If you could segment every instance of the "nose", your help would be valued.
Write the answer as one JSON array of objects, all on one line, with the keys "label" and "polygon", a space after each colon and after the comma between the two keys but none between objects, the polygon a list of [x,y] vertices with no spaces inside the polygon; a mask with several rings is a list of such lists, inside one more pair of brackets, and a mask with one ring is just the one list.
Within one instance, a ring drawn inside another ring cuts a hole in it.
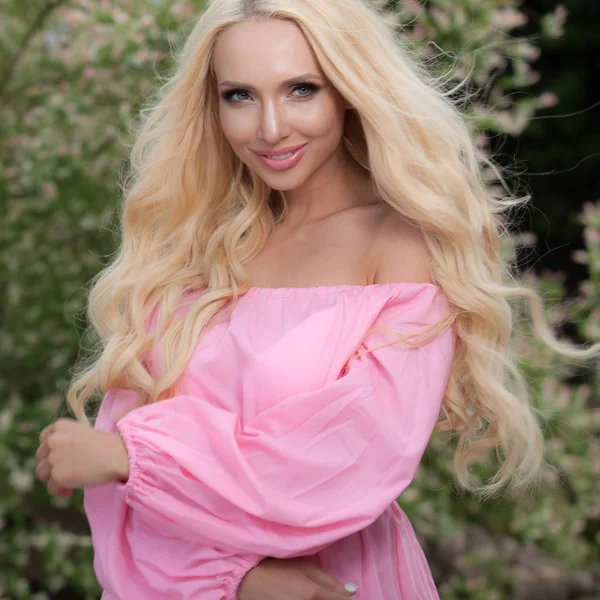
[{"label": "nose", "polygon": [[274,101],[265,101],[261,112],[259,128],[257,133],[258,137],[269,145],[273,145],[289,135],[289,124],[286,113],[285,108]]}]

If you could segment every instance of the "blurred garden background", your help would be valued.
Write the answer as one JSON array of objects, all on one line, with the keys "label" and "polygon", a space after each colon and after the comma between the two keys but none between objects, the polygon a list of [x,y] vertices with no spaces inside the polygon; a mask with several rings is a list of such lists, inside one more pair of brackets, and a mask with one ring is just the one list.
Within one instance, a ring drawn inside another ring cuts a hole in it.
[{"label": "blurred garden background", "polygon": [[[84,302],[89,281],[107,262],[117,243],[118,175],[125,168],[138,109],[171,66],[171,50],[178,45],[205,4],[202,0],[0,0],[0,465],[0,600],[95,600],[101,595],[92,571],[92,550],[79,492],[69,500],[49,498],[43,485],[33,479],[39,431],[63,411],[69,372],[80,353],[93,343],[85,334]],[[409,39],[412,49],[442,75],[452,69],[458,79],[466,78],[473,93],[465,108],[480,146],[510,168],[519,194],[532,193],[530,208],[522,212],[513,232],[521,278],[541,289],[553,324],[563,337],[578,343],[600,341],[600,97],[596,83],[600,74],[600,4],[592,0],[392,0],[378,3]],[[484,504],[455,490],[451,476],[452,446],[436,433],[415,482],[398,500],[413,522],[430,562],[443,600],[600,599],[600,378],[597,365],[573,365],[549,351],[521,324],[514,341],[547,437],[549,468],[541,492],[524,500],[511,496]],[[482,465],[481,477],[491,465]]]}]

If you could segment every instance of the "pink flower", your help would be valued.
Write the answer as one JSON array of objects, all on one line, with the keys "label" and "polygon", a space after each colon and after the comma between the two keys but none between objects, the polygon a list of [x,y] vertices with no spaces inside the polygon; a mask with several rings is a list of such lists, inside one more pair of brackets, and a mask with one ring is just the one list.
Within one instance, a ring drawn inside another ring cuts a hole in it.
[{"label": "pink flower", "polygon": [[171,14],[178,18],[182,20],[189,19],[193,15],[194,11],[194,7],[186,2],[177,2],[170,10]]},{"label": "pink flower", "polygon": [[67,145],[65,141],[61,141],[58,147],[56,152],[58,156],[65,156],[69,154],[70,152],[69,146]]},{"label": "pink flower", "polygon": [[47,200],[51,200],[56,197],[58,192],[56,184],[53,182],[43,182],[41,186],[42,197]]},{"label": "pink flower", "polygon": [[114,19],[116,23],[123,25],[129,23],[130,19],[130,17],[123,11],[119,8],[118,7],[113,9],[112,14]]},{"label": "pink flower", "polygon": [[63,16],[67,24],[71,28],[76,25],[84,21],[85,21],[85,15],[81,11],[73,9],[69,9],[64,11]]},{"label": "pink flower", "polygon": [[565,6],[561,4],[556,7],[554,11],[558,22],[563,27],[566,22],[568,16],[568,12]]},{"label": "pink flower", "polygon": [[442,29],[447,29],[450,25],[450,18],[448,14],[444,11],[438,8],[434,7],[430,11],[431,16],[438,26]]},{"label": "pink flower", "polygon": [[557,105],[558,101],[558,97],[556,93],[552,92],[544,92],[538,99],[538,108],[547,108],[552,107]]},{"label": "pink flower", "polygon": [[503,10],[496,10],[492,11],[492,25],[503,30],[510,30],[525,25],[528,21],[528,17],[523,13],[514,9],[507,9]]},{"label": "pink flower", "polygon": [[555,9],[553,14],[545,16],[545,27],[546,33],[552,37],[561,37],[564,33],[564,27],[566,23],[568,12],[564,5],[558,5]]},{"label": "pink flower", "polygon": [[597,230],[591,227],[587,227],[584,231],[584,238],[586,242],[590,245],[600,245],[600,231]]}]

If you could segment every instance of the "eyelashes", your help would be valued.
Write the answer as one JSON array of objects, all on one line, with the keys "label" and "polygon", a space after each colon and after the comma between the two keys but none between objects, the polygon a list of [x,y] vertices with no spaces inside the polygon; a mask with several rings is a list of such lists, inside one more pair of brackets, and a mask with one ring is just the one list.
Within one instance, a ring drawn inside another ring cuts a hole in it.
[{"label": "eyelashes", "polygon": [[[244,98],[240,99],[235,98],[236,95],[245,95],[249,96],[249,91],[240,88],[225,91],[220,95],[224,100],[233,104],[244,102]],[[300,98],[305,98],[313,96],[316,92],[320,90],[322,87],[311,82],[302,82],[294,86],[292,90],[293,92],[299,89],[306,88],[309,92],[296,97]]]}]

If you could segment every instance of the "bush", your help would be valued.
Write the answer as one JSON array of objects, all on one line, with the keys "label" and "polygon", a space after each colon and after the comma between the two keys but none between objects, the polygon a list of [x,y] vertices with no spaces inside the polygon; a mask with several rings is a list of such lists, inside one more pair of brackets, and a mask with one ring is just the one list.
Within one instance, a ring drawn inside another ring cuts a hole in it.
[{"label": "bush", "polygon": [[[0,276],[5,294],[0,316],[0,393],[4,400],[0,412],[0,597],[22,600],[53,598],[97,598],[100,591],[93,575],[91,546],[79,492],[68,500],[51,498],[33,476],[39,431],[63,411],[69,369],[91,341],[85,338],[84,306],[87,284],[114,252],[118,192],[115,179],[125,163],[131,139],[124,125],[133,122],[147,91],[171,65],[170,49],[187,31],[189,20],[203,8],[202,0],[6,0],[0,39],[0,157],[0,192],[2,215]],[[547,473],[548,489],[526,508],[510,499],[481,506],[472,498],[458,495],[451,485],[451,451],[436,436],[415,484],[400,498],[428,552],[444,598],[514,598],[525,585],[516,574],[521,563],[531,573],[527,557],[538,551],[561,574],[590,569],[598,557],[599,514],[592,507],[599,496],[598,399],[600,383],[588,373],[564,364],[521,328],[516,340],[549,441],[550,457],[557,471]],[[537,80],[532,65],[539,51],[529,41],[509,34],[524,21],[516,0],[490,0],[485,3],[451,0],[433,0],[422,5],[413,0],[384,3],[391,16],[406,25],[404,31],[416,51],[442,74],[451,68],[487,93],[474,97],[467,111],[482,148],[487,145],[487,132],[520,133],[536,110],[552,101],[547,96],[507,95],[505,90],[522,89]],[[587,249],[574,258],[589,265],[592,279],[583,283],[580,298],[552,310],[555,326],[567,321],[578,323],[578,340],[600,339],[600,254],[600,206],[589,205],[584,214]],[[537,282],[551,304],[563,299],[560,278],[548,276]],[[560,35],[564,14],[560,10],[541,20],[542,35]],[[434,43],[448,51],[440,56]]]}]

